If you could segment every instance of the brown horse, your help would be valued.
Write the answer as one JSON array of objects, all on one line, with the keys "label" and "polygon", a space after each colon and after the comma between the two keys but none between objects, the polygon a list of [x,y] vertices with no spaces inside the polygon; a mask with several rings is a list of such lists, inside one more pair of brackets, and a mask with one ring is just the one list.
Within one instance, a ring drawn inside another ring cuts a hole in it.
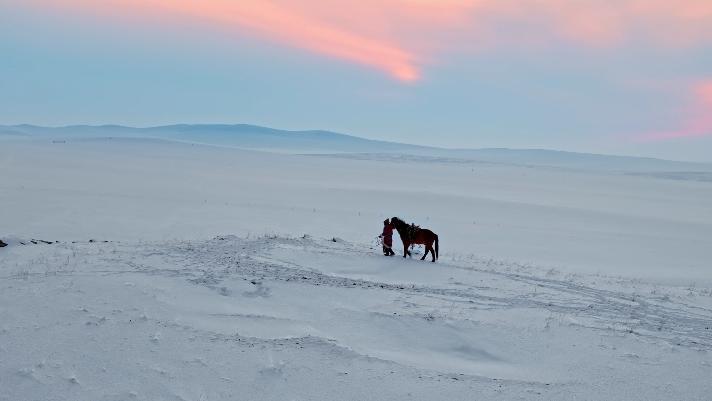
[{"label": "brown horse", "polygon": [[426,251],[421,260],[424,260],[428,254],[428,252],[432,252],[432,262],[435,262],[438,257],[439,248],[438,241],[438,236],[429,229],[423,229],[414,225],[409,225],[397,217],[391,218],[391,223],[397,231],[403,243],[404,251],[404,258],[407,256],[412,256],[408,249],[413,244],[420,244],[425,245]]}]

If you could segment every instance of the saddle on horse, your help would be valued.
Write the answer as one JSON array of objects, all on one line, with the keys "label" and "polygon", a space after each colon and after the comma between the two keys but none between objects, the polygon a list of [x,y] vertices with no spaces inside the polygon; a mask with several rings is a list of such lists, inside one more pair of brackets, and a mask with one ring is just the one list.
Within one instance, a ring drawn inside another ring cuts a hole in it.
[{"label": "saddle on horse", "polygon": [[415,223],[411,223],[408,227],[407,234],[409,240],[411,241],[415,239],[417,233],[420,229],[420,227],[419,226],[414,224]]}]

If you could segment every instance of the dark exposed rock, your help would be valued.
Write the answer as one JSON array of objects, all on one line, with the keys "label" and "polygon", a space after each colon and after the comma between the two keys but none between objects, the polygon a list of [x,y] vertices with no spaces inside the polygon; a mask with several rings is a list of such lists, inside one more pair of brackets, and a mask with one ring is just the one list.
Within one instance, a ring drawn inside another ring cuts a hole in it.
[{"label": "dark exposed rock", "polygon": [[8,244],[1,240],[0,241],[0,248],[5,247],[8,245]]}]

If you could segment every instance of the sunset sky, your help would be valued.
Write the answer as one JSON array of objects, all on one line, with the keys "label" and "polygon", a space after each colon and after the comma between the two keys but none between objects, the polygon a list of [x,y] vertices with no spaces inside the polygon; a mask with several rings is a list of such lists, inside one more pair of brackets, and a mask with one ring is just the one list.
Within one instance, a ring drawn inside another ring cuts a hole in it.
[{"label": "sunset sky", "polygon": [[371,138],[449,147],[499,147],[540,148],[652,156],[685,160],[712,161],[712,1],[708,0],[93,0],[0,0],[0,124],[28,123],[42,125],[93,124],[158,125],[176,123],[248,123],[288,129],[326,129]]}]

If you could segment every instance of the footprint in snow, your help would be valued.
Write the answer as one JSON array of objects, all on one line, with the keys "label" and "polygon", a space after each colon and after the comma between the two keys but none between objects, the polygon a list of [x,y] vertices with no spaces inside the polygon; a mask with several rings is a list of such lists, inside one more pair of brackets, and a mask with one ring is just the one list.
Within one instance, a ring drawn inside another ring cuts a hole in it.
[{"label": "footprint in snow", "polygon": [[259,373],[264,377],[275,378],[283,376],[286,364],[284,361],[280,361],[275,364],[271,364],[270,366],[260,369]]},{"label": "footprint in snow", "polygon": [[243,296],[251,298],[261,297],[266,298],[271,296],[271,291],[269,287],[263,286],[261,282],[252,281],[251,283],[256,286],[255,291],[246,291],[242,293]]}]

